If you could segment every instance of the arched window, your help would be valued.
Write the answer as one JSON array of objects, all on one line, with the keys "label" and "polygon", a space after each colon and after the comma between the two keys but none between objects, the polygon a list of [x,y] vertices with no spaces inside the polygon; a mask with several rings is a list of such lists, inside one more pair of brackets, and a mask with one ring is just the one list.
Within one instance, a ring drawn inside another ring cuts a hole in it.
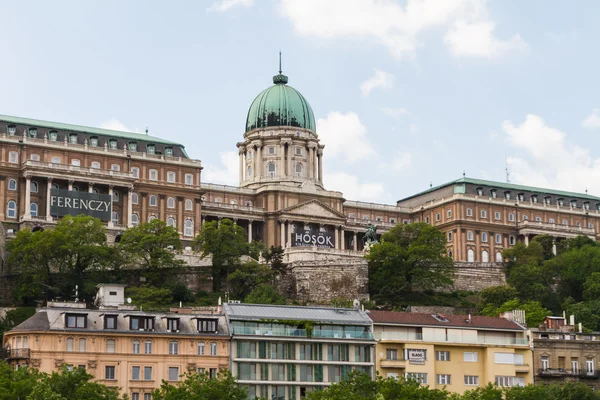
[{"label": "arched window", "polygon": [[30,215],[33,217],[37,217],[38,215],[38,205],[35,203],[31,203],[30,206]]},{"label": "arched window", "polygon": [[471,241],[474,240],[474,236],[473,231],[468,231],[467,234],[467,240]]},{"label": "arched window", "polygon": [[468,249],[467,254],[467,261],[472,263],[473,261],[474,263],[474,253],[473,249]]},{"label": "arched window", "polygon": [[138,339],[132,341],[132,353],[135,354],[140,354],[140,350],[141,344],[140,340],[136,340]]},{"label": "arched window", "polygon": [[486,242],[488,241],[488,237],[486,232],[482,232],[481,235],[481,241],[485,243]]},{"label": "arched window", "polygon": [[252,166],[249,166],[247,170],[248,170],[248,177],[251,177],[252,175],[252,171],[253,173],[252,168]]},{"label": "arched window", "polygon": [[184,227],[184,236],[187,237],[193,237],[194,235],[194,227],[193,222],[191,219],[187,219],[185,222]]},{"label": "arched window", "polygon": [[496,234],[495,237],[495,243],[500,244],[502,243],[502,238],[501,234]]},{"label": "arched window", "polygon": [[186,199],[185,204],[185,210],[189,211],[193,210],[193,201],[190,199]]},{"label": "arched window", "polygon": [[297,163],[295,167],[295,175],[298,177],[302,177],[303,175],[303,167],[301,163]]},{"label": "arched window", "polygon": [[101,165],[100,162],[94,161],[92,161],[91,164],[91,168],[94,169],[100,169]]},{"label": "arched window", "polygon": [[70,337],[66,339],[66,351],[69,352],[73,352],[74,350],[74,343],[75,339],[71,337]]},{"label": "arched window", "polygon": [[132,226],[138,226],[139,222],[139,218],[137,214],[133,213],[131,218]]},{"label": "arched window", "polygon": [[175,208],[175,199],[173,197],[169,197],[167,201],[167,207],[170,208]]},{"label": "arched window", "polygon": [[155,195],[151,195],[149,198],[149,202],[150,206],[157,206],[157,197]]},{"label": "arched window", "polygon": [[119,200],[120,196],[118,191],[113,191],[113,202],[119,202]]},{"label": "arched window", "polygon": [[17,183],[15,179],[9,179],[8,186],[8,190],[14,191],[17,190]]},{"label": "arched window", "polygon": [[138,204],[139,202],[139,197],[137,193],[133,192],[132,193],[131,200],[132,204]]},{"label": "arched window", "polygon": [[58,184],[54,183],[52,185],[52,189],[58,189],[60,188]]},{"label": "arched window", "polygon": [[7,217],[10,218],[16,218],[16,202],[12,200],[11,199],[8,203],[7,208]]},{"label": "arched window", "polygon": [[483,250],[481,254],[481,261],[485,263],[489,262],[489,255],[487,251],[485,250]]},{"label": "arched window", "polygon": [[167,226],[174,227],[175,227],[175,219],[172,217],[168,217],[166,223],[167,221]]},{"label": "arched window", "polygon": [[515,243],[515,236],[511,236],[513,235],[509,236],[509,243],[510,245],[514,245]]},{"label": "arched window", "polygon": [[276,167],[274,163],[268,163],[267,168],[267,175],[270,177],[274,177],[276,172]]},{"label": "arched window", "polygon": [[101,193],[100,192],[98,188],[93,188],[93,193],[97,194]]},{"label": "arched window", "polygon": [[205,343],[203,342],[198,342],[198,355],[204,355],[205,353]]},{"label": "arched window", "polygon": [[501,252],[497,252],[496,255],[496,260],[494,261],[499,262],[503,262],[502,252],[501,254]]},{"label": "arched window", "polygon": [[119,213],[117,212],[112,212],[112,220],[113,224],[118,224],[119,222]]},{"label": "arched window", "polygon": [[40,159],[40,155],[38,154],[32,154],[31,153],[30,158],[32,161],[38,161],[39,163]]},{"label": "arched window", "polygon": [[452,232],[448,232],[447,235],[447,240],[448,242],[452,242]]},{"label": "arched window", "polygon": [[52,156],[51,163],[54,164],[60,164],[61,162],[61,161],[60,157],[55,157],[57,156],[53,157]]},{"label": "arched window", "polygon": [[217,355],[217,344],[215,342],[211,342],[210,345],[210,355],[215,356],[213,355]]},{"label": "arched window", "polygon": [[86,352],[87,342],[88,341],[84,338],[80,338],[78,342],[79,348],[78,346],[79,352]]},{"label": "arched window", "polygon": [[78,186],[72,186],[72,190],[78,192],[79,190]]},{"label": "arched window", "polygon": [[148,219],[148,222],[150,222],[156,219],[156,216],[154,215],[150,215]]}]

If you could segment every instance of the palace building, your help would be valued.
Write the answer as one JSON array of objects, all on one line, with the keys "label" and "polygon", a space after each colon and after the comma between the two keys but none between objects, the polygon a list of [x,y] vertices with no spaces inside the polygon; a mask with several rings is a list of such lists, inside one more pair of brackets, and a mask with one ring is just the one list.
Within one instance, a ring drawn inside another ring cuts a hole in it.
[{"label": "palace building", "polygon": [[300,92],[288,85],[288,77],[280,73],[273,77],[273,84],[258,95],[250,105],[243,134],[237,144],[239,156],[239,186],[226,186],[201,181],[201,162],[188,157],[183,145],[146,134],[124,132],[0,115],[0,219],[9,237],[20,228],[43,229],[64,215],[82,213],[97,216],[106,223],[112,241],[125,229],[157,217],[178,229],[182,240],[188,243],[196,236],[204,222],[229,218],[246,230],[248,240],[285,247],[285,260],[291,267],[290,291],[304,299],[320,301],[339,296],[368,297],[366,265],[363,255],[363,238],[369,224],[375,225],[380,235],[397,224],[421,221],[435,225],[447,236],[449,255],[458,263],[475,263],[484,268],[502,260],[502,250],[519,242],[528,243],[535,235],[550,234],[558,241],[583,234],[597,240],[600,227],[600,197],[583,194],[464,177],[399,200],[396,204],[377,204],[346,199],[342,193],[326,189],[326,172],[322,167],[327,145],[319,139],[312,107]]}]

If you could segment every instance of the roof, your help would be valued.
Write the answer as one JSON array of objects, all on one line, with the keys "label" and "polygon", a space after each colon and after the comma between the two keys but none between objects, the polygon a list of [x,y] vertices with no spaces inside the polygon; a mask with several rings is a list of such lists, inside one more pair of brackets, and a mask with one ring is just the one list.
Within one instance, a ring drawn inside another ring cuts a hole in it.
[{"label": "roof", "polygon": [[368,314],[374,324],[383,323],[388,324],[407,325],[455,327],[477,329],[491,329],[523,331],[525,328],[515,322],[503,318],[479,316],[471,316],[471,322],[467,322],[469,316],[463,315],[453,315],[443,314],[449,322],[441,322],[434,318],[432,314],[403,312],[381,311],[372,310]]},{"label": "roof", "polygon": [[20,117],[0,115],[0,121],[5,121],[10,123],[28,125],[38,127],[45,127],[54,129],[108,136],[122,138],[132,140],[159,143],[184,147],[182,144],[166,140],[160,138],[139,133],[121,131],[70,124]]},{"label": "roof", "polygon": [[240,304],[224,303],[224,311],[229,320],[265,320],[270,319],[293,320],[303,320],[316,321],[326,323],[362,325],[371,325],[371,321],[365,312],[356,309],[292,306],[269,305],[247,304]]},{"label": "roof", "polygon": [[492,186],[498,188],[504,189],[528,191],[554,195],[558,196],[573,197],[590,200],[600,201],[600,197],[592,196],[584,193],[580,193],[557,190],[516,184],[478,179],[465,177],[442,184],[404,198],[397,201],[400,202],[405,201],[452,185],[464,183],[469,184],[485,186]]},{"label": "roof", "polygon": [[34,315],[12,329],[14,331],[29,331],[48,330],[50,327],[47,312],[43,311],[37,311]]}]

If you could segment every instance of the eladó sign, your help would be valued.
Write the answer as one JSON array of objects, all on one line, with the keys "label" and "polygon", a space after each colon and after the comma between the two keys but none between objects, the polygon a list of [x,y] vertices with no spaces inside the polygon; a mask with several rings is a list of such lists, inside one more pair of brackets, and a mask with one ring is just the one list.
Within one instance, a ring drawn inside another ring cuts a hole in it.
[{"label": "elad\u00f3 sign", "polygon": [[51,189],[50,206],[50,214],[54,217],[62,217],[66,215],[74,215],[83,214],[92,216],[100,219],[105,222],[110,221],[112,216],[112,200],[110,195],[75,191],[70,191],[62,189]]}]

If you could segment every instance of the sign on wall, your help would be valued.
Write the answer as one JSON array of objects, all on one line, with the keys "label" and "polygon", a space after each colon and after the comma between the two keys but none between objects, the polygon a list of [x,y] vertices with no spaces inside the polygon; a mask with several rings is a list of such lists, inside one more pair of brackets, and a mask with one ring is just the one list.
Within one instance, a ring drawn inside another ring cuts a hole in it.
[{"label": "sign on wall", "polygon": [[416,349],[408,349],[407,352],[407,360],[408,358],[410,364],[424,364],[426,359],[426,350]]},{"label": "sign on wall", "polygon": [[83,214],[92,216],[100,219],[105,222],[111,221],[112,212],[112,200],[110,194],[102,194],[74,191],[70,191],[62,189],[51,189],[50,208],[50,214],[54,217],[62,217],[66,215],[76,215]]},{"label": "sign on wall", "polygon": [[316,229],[310,226],[305,226],[303,231],[292,233],[292,246],[296,247],[301,246],[311,246],[331,248],[335,248],[335,243],[333,235],[333,232],[327,231],[322,231],[316,227]]}]

